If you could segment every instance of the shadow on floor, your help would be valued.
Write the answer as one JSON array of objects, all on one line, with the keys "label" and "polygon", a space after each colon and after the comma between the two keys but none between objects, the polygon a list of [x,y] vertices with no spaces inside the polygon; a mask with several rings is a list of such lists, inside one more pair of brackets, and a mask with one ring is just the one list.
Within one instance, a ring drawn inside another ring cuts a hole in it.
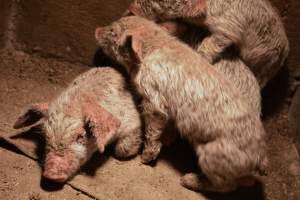
[{"label": "shadow on floor", "polygon": [[[199,171],[197,164],[197,158],[193,150],[190,145],[186,141],[180,140],[176,140],[175,143],[168,148],[163,151],[159,159],[163,159],[170,163],[171,165],[183,175],[186,173],[192,172]],[[266,199],[263,186],[260,182],[257,182],[255,186],[246,188],[240,188],[235,192],[223,194],[219,193],[209,193],[201,192],[204,196],[211,200],[254,200],[252,199],[259,200],[264,200]]]},{"label": "shadow on floor", "polygon": [[236,191],[231,193],[224,194],[208,193],[203,193],[204,196],[211,200],[255,200],[264,200],[266,199],[263,187],[261,183],[257,183],[255,186],[247,188],[240,188]]},{"label": "shadow on floor", "polygon": [[[198,170],[197,162],[197,158],[191,146],[185,141],[180,139],[176,139],[174,143],[168,147],[166,147],[162,150],[161,154],[158,159],[166,161],[183,175],[190,172],[194,172]],[[254,199],[261,200],[265,199],[264,196],[264,192],[261,184],[257,184],[254,188],[241,188],[234,193],[226,194],[207,193],[205,196],[212,200],[243,199],[247,200]],[[36,145],[35,151],[42,170],[43,166],[44,149],[45,141],[37,132],[40,131],[39,127],[32,127],[32,128],[15,136],[10,138],[17,139],[21,138],[27,140],[32,140]],[[113,153],[113,145],[111,145],[104,154],[95,153],[90,161],[89,161],[82,167],[81,171],[86,175],[91,176],[95,176],[96,170],[104,164],[109,158]],[[46,179],[42,178],[40,183],[41,189],[48,191],[54,191],[61,190],[65,184],[56,183]],[[4,140],[0,140],[0,147],[1,147],[19,154],[27,156],[17,146],[8,142]]]},{"label": "shadow on floor", "polygon": [[272,116],[278,112],[285,104],[286,96],[287,98],[289,93],[288,88],[288,75],[288,71],[287,67],[283,67],[278,73],[275,78],[270,81],[263,90],[262,93],[262,108],[263,118],[268,118],[266,117]]}]

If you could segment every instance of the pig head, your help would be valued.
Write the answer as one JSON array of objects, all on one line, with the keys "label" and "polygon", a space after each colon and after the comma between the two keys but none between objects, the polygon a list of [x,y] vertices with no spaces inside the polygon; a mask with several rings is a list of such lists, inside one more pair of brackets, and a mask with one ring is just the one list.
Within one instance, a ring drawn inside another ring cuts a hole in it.
[{"label": "pig head", "polygon": [[123,15],[133,15],[140,16],[156,21],[177,19],[178,18],[205,17],[207,8],[206,0],[153,0],[134,0],[127,10]]},{"label": "pig head", "polygon": [[[93,98],[85,97],[81,99],[80,104],[75,104],[76,108],[78,112],[72,112],[73,106],[68,105],[46,104],[34,104],[20,116],[14,125],[16,129],[32,125],[42,119],[44,120],[42,124],[44,128],[43,133],[46,140],[46,148],[45,163],[43,172],[43,176],[48,179],[58,182],[65,182],[78,171],[81,166],[88,160],[97,149],[102,153],[104,152],[106,144],[113,138],[121,124],[119,119],[115,117],[109,112],[98,104]],[[64,109],[66,107],[69,109]]]}]

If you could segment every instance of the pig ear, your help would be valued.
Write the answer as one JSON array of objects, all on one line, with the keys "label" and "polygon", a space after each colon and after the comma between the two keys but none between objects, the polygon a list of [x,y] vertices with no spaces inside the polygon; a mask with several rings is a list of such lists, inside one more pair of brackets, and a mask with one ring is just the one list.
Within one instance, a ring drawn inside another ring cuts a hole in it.
[{"label": "pig ear", "polygon": [[17,120],[13,126],[13,128],[17,129],[32,125],[47,115],[48,108],[48,104],[46,103],[42,103],[38,104],[34,104],[29,107]]},{"label": "pig ear", "polygon": [[185,24],[178,22],[173,21],[169,21],[169,22],[160,23],[159,25],[170,34],[174,36],[179,37],[181,36],[186,32],[187,28]]},{"label": "pig ear", "polygon": [[126,34],[125,32],[121,39],[121,46],[127,50],[130,54],[133,60],[138,64],[140,64],[142,60],[142,41],[139,33],[133,33],[127,32]]},{"label": "pig ear", "polygon": [[101,37],[103,31],[103,27],[97,27],[95,31],[95,39],[98,41]]},{"label": "pig ear", "polygon": [[92,101],[88,101],[83,107],[83,111],[85,116],[85,122],[87,127],[92,133],[96,139],[96,142],[100,153],[103,153],[105,149],[105,145],[109,142],[116,133],[119,128],[121,124],[120,120],[114,116],[109,112],[105,109]]},{"label": "pig ear", "polygon": [[206,14],[207,7],[206,0],[191,0],[191,4],[186,8],[184,12],[184,16],[182,17],[200,17],[198,16],[204,17]]},{"label": "pig ear", "polygon": [[134,0],[130,5],[127,12],[127,16],[132,15],[140,16],[141,13],[140,10],[139,6],[136,0]]}]

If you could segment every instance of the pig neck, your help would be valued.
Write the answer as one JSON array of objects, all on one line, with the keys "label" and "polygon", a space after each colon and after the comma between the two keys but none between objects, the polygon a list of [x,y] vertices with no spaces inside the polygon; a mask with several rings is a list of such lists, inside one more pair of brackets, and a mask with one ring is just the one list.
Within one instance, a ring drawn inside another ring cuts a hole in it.
[{"label": "pig neck", "polygon": [[207,22],[206,17],[207,16],[200,16],[196,17],[184,18],[184,20],[185,22],[190,24],[193,25],[203,27],[207,25],[206,22]]}]

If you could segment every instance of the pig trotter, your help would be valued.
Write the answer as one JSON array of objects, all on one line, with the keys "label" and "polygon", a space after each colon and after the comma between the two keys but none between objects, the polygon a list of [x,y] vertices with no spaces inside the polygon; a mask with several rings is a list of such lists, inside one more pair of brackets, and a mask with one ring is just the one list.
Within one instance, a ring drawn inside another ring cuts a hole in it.
[{"label": "pig trotter", "polygon": [[131,130],[132,134],[127,135],[124,137],[119,139],[116,144],[114,151],[115,156],[118,158],[126,158],[131,157],[137,155],[140,149],[142,141],[140,128],[137,128],[132,131]]},{"label": "pig trotter", "polygon": [[141,156],[141,162],[144,164],[148,164],[153,161],[156,160],[160,152],[162,145],[162,143],[158,141],[154,144],[150,145],[145,145],[145,148]]},{"label": "pig trotter", "polygon": [[202,185],[201,183],[198,175],[194,173],[187,173],[189,174],[185,174],[182,178],[181,176],[180,183],[181,185],[186,188],[194,191],[198,191],[200,190]]},{"label": "pig trotter", "polygon": [[216,192],[225,193],[234,191],[236,189],[236,185],[234,183],[230,184],[226,183],[226,184],[223,182],[217,185],[213,184],[207,178],[203,177],[200,178],[198,174],[194,173],[190,173],[186,174],[182,177],[181,178],[180,182],[182,186],[190,190],[197,191],[205,191]]},{"label": "pig trotter", "polygon": [[144,110],[144,114],[146,126],[145,140],[145,144],[143,152],[141,156],[141,162],[145,164],[149,163],[152,161],[156,160],[160,152],[162,146],[162,142],[161,139],[163,131],[166,126],[167,122],[166,118],[162,112],[158,111],[160,109],[156,109],[151,102],[144,100],[143,102]]},{"label": "pig trotter", "polygon": [[213,64],[219,60],[217,59],[220,59],[222,53],[225,49],[227,47],[233,42],[224,36],[220,34],[214,34],[205,38],[201,44],[196,51],[201,54],[207,59],[209,63]]}]

